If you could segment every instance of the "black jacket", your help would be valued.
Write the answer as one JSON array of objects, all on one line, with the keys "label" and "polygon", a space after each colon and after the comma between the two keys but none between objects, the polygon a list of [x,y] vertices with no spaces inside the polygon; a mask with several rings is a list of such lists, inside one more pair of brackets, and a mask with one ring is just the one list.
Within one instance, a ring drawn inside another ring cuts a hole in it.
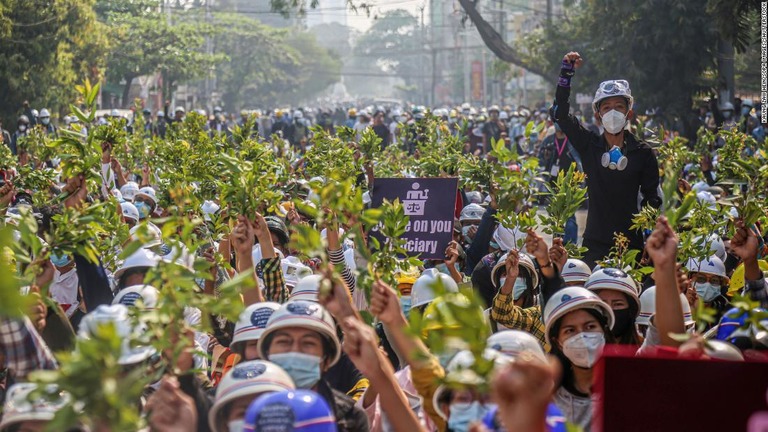
[{"label": "black jacket", "polygon": [[338,432],[365,432],[369,431],[369,426],[368,419],[363,409],[355,405],[355,401],[342,393],[332,389],[323,379],[317,384],[317,393],[325,399],[331,407],[334,413],[337,424]]},{"label": "black jacket", "polygon": [[569,102],[570,88],[557,86],[555,101],[550,113],[581,157],[584,171],[588,177],[586,181],[589,197],[589,209],[584,237],[586,246],[591,242],[606,244],[614,244],[613,233],[624,233],[629,239],[632,248],[642,249],[643,245],[642,236],[640,232],[630,230],[632,216],[639,211],[638,200],[638,191],[643,195],[641,206],[648,204],[658,208],[661,204],[661,199],[658,194],[659,178],[659,169],[657,159],[649,145],[640,141],[629,132],[624,132],[624,154],[628,160],[627,168],[622,171],[602,167],[601,161],[602,155],[610,149],[603,135],[598,135],[584,128],[574,116],[569,114]]}]

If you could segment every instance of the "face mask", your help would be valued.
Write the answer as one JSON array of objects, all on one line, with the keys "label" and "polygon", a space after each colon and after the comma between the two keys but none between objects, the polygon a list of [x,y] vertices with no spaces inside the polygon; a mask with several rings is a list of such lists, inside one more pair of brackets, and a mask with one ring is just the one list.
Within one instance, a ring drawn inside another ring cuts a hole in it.
[{"label": "face mask", "polygon": [[47,125],[50,123],[50,119],[48,118],[42,118],[41,121],[42,124]]},{"label": "face mask", "polygon": [[412,305],[411,296],[402,296],[400,299],[401,310],[406,318],[409,317],[409,313],[411,309],[411,303]]},{"label": "face mask", "polygon": [[730,119],[732,115],[732,112],[730,111],[726,111],[722,112],[722,114],[725,119]]},{"label": "face mask", "polygon": [[56,267],[63,267],[65,266],[71,262],[70,258],[66,255],[60,256],[53,254],[51,254],[50,259],[51,263]]},{"label": "face mask", "polygon": [[[446,264],[444,263],[440,263],[436,265],[435,266],[435,267],[439,272],[450,276],[451,274]],[[460,272],[460,268],[458,262],[453,265],[457,272]]]},{"label": "face mask", "polygon": [[235,420],[231,421],[227,424],[228,430],[230,432],[243,432],[245,424],[244,418],[239,420]]},{"label": "face mask", "polygon": [[702,299],[705,303],[710,302],[716,298],[720,295],[721,289],[719,285],[714,285],[708,282],[703,283],[695,283],[695,289],[697,293]]},{"label": "face mask", "polygon": [[448,426],[451,431],[458,432],[464,432],[468,431],[471,423],[481,420],[490,408],[477,401],[470,403],[455,403],[450,406],[450,415],[448,421]]},{"label": "face mask", "polygon": [[624,335],[630,327],[632,323],[633,319],[630,308],[618,310],[613,310],[615,319],[614,324],[612,331],[613,335],[617,337]]},{"label": "face mask", "polygon": [[623,130],[626,124],[626,115],[618,111],[614,110],[610,110],[610,111],[602,115],[602,123],[604,127],[607,132],[613,134],[617,134]]},{"label": "face mask", "polygon": [[561,132],[561,130],[560,126],[556,123],[554,125],[556,133],[557,132]]},{"label": "face mask", "polygon": [[527,283],[526,279],[519,277],[515,280],[514,284],[513,295],[514,300],[518,300],[523,294],[527,289]]},{"label": "face mask", "polygon": [[497,250],[500,248],[498,244],[494,241],[492,239],[489,243],[489,245],[492,249]]},{"label": "face mask", "polygon": [[310,389],[321,379],[321,372],[320,368],[321,358],[316,356],[302,353],[291,352],[289,353],[274,354],[269,356],[269,360],[284,369],[293,380],[297,388],[306,389]]},{"label": "face mask", "polygon": [[570,338],[563,343],[563,354],[575,365],[584,368],[591,368],[594,364],[598,355],[605,344],[605,338],[603,333],[597,332],[582,332]]},{"label": "face mask", "polygon": [[21,125],[18,127],[19,131],[23,132],[27,130],[25,129],[28,128],[24,125]]},{"label": "face mask", "polygon": [[149,216],[150,210],[150,209],[149,205],[143,202],[135,202],[134,204],[138,211],[139,211],[139,215],[140,219],[145,219]]},{"label": "face mask", "polygon": [[472,236],[469,235],[469,231],[472,226],[477,226],[473,225],[462,226],[462,236],[465,242],[467,243],[471,243],[474,235]]}]

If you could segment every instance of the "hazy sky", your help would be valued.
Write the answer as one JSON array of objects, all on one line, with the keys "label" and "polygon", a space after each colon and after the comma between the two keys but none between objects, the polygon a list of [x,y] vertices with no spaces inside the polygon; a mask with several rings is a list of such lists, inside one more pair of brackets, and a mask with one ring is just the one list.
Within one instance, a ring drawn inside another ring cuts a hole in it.
[{"label": "hazy sky", "polygon": [[[404,9],[419,17],[421,7],[426,6],[425,13],[425,22],[429,22],[428,16],[429,6],[429,0],[375,0],[367,3],[372,3],[376,5],[371,9],[370,18],[362,11],[357,14],[351,11],[348,12],[347,21],[349,26],[359,31],[363,32],[371,26],[374,20],[374,16],[383,12],[396,9]],[[319,7],[322,7],[322,0]],[[440,1],[448,1],[446,0],[437,0]]]}]

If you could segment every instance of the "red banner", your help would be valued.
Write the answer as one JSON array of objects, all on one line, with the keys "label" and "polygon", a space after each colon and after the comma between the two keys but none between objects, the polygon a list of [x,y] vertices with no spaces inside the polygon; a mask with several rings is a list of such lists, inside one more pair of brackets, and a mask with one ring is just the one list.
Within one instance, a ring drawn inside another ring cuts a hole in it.
[{"label": "red banner", "polygon": [[595,404],[592,425],[592,431],[653,432],[706,431],[764,431],[768,429],[748,429],[748,424],[755,425],[768,411],[767,391],[768,387],[768,363],[754,361],[734,362],[711,360],[693,360],[657,357],[634,357],[634,349],[627,353],[610,346],[596,365],[593,390],[598,400]]},{"label": "red banner", "polygon": [[484,86],[483,79],[483,66],[481,61],[473,61],[471,65],[471,76],[472,100],[478,102],[483,100],[483,90]]}]

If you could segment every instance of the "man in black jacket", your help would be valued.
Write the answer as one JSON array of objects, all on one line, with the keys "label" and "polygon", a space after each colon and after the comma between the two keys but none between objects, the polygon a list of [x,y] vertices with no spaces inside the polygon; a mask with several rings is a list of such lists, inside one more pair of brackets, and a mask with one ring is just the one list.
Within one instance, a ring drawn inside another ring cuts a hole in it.
[{"label": "man in black jacket", "polygon": [[630,248],[643,249],[642,233],[630,229],[632,215],[639,211],[640,206],[649,205],[659,208],[662,201],[658,194],[659,178],[658,162],[650,147],[625,129],[634,114],[632,108],[634,100],[627,82],[623,80],[612,80],[601,83],[595,95],[593,106],[596,121],[605,131],[599,135],[584,128],[575,116],[569,114],[570,80],[583,61],[578,53],[572,52],[564,56],[554,104],[550,110],[551,116],[560,127],[581,157],[584,171],[587,175],[587,186],[589,197],[589,207],[583,245],[589,249],[584,260],[590,267],[607,255],[614,242],[614,233],[623,233],[630,241]]}]

